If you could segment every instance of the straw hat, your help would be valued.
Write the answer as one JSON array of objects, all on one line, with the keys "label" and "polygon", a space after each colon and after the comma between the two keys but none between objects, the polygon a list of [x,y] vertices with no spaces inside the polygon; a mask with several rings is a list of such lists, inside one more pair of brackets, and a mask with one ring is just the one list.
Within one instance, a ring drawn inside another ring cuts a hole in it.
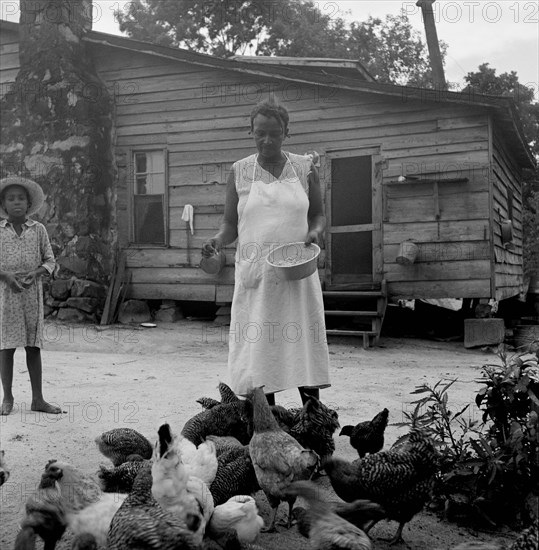
[{"label": "straw hat", "polygon": [[[7,187],[17,185],[25,188],[29,195],[31,204],[27,212],[27,216],[33,214],[39,210],[44,203],[45,197],[42,189],[40,185],[33,181],[19,176],[9,176],[0,180],[0,196]],[[7,218],[8,214],[0,204],[0,216]]]}]

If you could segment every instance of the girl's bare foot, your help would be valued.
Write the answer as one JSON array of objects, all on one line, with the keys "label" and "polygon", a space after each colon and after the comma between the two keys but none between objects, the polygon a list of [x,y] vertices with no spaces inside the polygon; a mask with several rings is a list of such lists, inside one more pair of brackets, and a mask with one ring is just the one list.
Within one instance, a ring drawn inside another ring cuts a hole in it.
[{"label": "girl's bare foot", "polygon": [[31,406],[32,411],[48,413],[49,414],[61,414],[62,411],[61,408],[55,406],[48,403],[43,399],[39,400],[33,400]]},{"label": "girl's bare foot", "polygon": [[14,401],[12,400],[5,400],[2,402],[1,411],[0,415],[9,415],[12,411],[14,403]]}]

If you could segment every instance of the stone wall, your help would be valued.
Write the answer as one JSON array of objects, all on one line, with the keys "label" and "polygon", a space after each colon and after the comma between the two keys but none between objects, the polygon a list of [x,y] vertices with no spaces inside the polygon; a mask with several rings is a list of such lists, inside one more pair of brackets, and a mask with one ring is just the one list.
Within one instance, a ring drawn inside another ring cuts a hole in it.
[{"label": "stone wall", "polygon": [[[69,289],[69,296],[60,291],[62,301],[74,306],[77,310],[92,315],[96,310],[91,308],[92,300],[100,298],[103,290],[80,290],[88,282],[87,289],[103,288],[111,273],[112,251],[116,241],[112,151],[112,102],[105,85],[95,71],[91,56],[81,38],[91,29],[91,0],[21,0],[20,39],[20,70],[14,85],[1,101],[1,130],[0,167],[1,177],[16,174],[33,179],[41,185],[46,195],[46,204],[34,217],[46,226],[58,264],[55,279],[49,287]],[[47,300],[59,300],[53,293]]]}]

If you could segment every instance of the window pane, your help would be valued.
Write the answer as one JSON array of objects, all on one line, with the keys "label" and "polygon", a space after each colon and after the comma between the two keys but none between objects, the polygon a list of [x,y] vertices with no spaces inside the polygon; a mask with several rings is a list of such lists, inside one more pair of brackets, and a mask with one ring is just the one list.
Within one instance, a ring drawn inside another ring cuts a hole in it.
[{"label": "window pane", "polygon": [[147,191],[147,177],[145,176],[137,176],[136,179],[136,185],[135,189],[136,189],[135,193],[138,195],[143,195],[148,194]]},{"label": "window pane", "polygon": [[144,153],[136,153],[135,156],[135,169],[136,173],[144,173],[147,171],[146,154]]},{"label": "window pane", "polygon": [[134,197],[135,217],[135,242],[139,243],[156,244],[165,244],[165,223],[163,203],[163,195],[137,195]]},{"label": "window pane", "polygon": [[152,194],[157,195],[157,194],[161,195],[165,193],[164,171],[163,173],[156,173],[148,174],[147,178],[146,187],[146,194]]}]

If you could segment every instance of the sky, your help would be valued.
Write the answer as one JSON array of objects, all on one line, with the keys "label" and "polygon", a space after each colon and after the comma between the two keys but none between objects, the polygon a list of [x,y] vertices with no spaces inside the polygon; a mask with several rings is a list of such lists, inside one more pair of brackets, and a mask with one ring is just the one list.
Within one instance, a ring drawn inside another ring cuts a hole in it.
[{"label": "sky", "polygon": [[[463,77],[469,72],[476,71],[481,63],[488,62],[499,74],[516,70],[520,82],[535,90],[535,100],[539,102],[539,0],[437,0],[434,4],[435,17],[438,38],[448,44],[445,69],[447,82],[456,83],[456,90],[464,86]],[[318,8],[324,13],[351,21],[365,21],[370,15],[383,18],[388,14],[398,15],[402,10],[408,15],[413,26],[425,37],[420,7],[415,6],[416,0],[313,0]],[[128,6],[128,0],[94,0],[93,30],[121,35],[113,16],[113,11]],[[0,18],[18,22],[18,0],[0,0]],[[207,0],[214,3],[220,0]],[[279,0],[267,0],[274,3]]]}]

